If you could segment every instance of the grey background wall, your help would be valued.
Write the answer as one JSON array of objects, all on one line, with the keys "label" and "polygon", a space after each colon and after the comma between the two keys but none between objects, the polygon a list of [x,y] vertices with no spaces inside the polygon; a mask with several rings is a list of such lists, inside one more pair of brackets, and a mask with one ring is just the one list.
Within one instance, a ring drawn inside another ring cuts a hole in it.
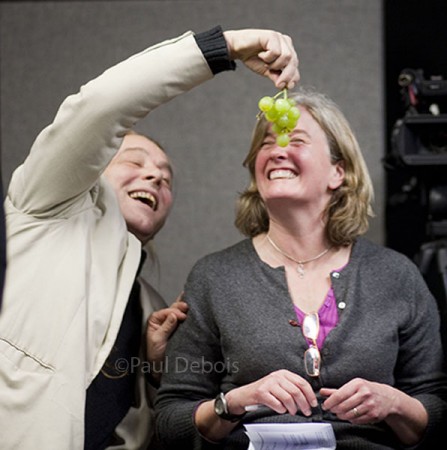
[{"label": "grey background wall", "polygon": [[[0,94],[2,171],[4,187],[8,184],[13,169],[22,162],[38,132],[51,122],[58,106],[64,98],[111,65],[150,45],[188,30],[201,31],[220,23],[224,29],[249,27],[278,29],[292,37],[299,53],[302,84],[311,85],[328,94],[341,106],[356,132],[372,176],[376,191],[375,218],[372,222],[369,237],[380,244],[383,240],[383,171],[381,162],[385,149],[383,109],[382,0],[246,0],[150,1],[0,2]],[[241,164],[247,151],[260,97],[275,92],[271,83],[253,74],[240,65],[236,73],[225,73],[155,111],[137,126],[137,130],[153,135],[166,147],[175,167],[176,175],[174,209],[166,225],[153,242],[159,262],[146,265],[144,274],[170,303],[180,291],[191,267],[200,256],[234,243],[242,237],[233,226],[235,200],[249,178]]]}]

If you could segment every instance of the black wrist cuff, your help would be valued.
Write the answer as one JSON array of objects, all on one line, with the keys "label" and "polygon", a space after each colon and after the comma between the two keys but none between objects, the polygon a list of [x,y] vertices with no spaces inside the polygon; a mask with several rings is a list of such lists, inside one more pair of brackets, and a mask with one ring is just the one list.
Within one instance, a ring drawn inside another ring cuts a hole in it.
[{"label": "black wrist cuff", "polygon": [[235,70],[236,66],[236,63],[230,59],[226,41],[224,37],[222,29],[219,25],[209,30],[194,35],[194,36],[197,43],[208,63],[211,70],[214,75],[223,71],[231,70]]}]

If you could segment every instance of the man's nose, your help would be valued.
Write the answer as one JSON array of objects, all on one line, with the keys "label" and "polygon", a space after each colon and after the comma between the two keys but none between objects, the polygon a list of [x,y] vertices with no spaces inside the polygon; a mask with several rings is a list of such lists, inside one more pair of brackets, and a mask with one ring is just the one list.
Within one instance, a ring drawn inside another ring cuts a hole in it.
[{"label": "man's nose", "polygon": [[163,178],[163,175],[161,170],[155,167],[154,167],[146,169],[146,170],[144,178],[149,181],[150,181],[155,184],[158,185],[160,184]]}]

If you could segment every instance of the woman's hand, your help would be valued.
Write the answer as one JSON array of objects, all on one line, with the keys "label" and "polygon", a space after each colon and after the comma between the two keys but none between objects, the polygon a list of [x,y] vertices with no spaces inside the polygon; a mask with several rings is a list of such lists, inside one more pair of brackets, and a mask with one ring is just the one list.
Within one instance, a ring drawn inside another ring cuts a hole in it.
[{"label": "woman's hand", "polygon": [[337,415],[340,419],[349,421],[356,424],[362,424],[373,423],[384,420],[392,410],[395,399],[394,389],[389,386],[357,378],[347,383],[339,389],[322,388],[320,392],[323,397],[328,397],[322,405],[323,409],[327,410]]},{"label": "woman's hand", "polygon": [[266,406],[280,414],[288,413],[294,416],[299,410],[306,416],[311,415],[311,408],[318,405],[316,397],[310,384],[305,379],[294,373],[287,370],[280,370],[273,372],[257,381],[252,383],[232,390],[226,394],[229,409],[232,414],[241,414],[245,412],[245,407],[254,404],[258,404]]},{"label": "woman's hand", "polygon": [[300,77],[298,69],[298,58],[291,39],[289,36],[270,30],[247,29],[245,30],[233,30],[224,32],[231,59],[241,61],[251,70],[272,80],[275,85],[278,89],[288,88],[293,89],[298,82]]},{"label": "woman's hand", "polygon": [[391,386],[358,378],[355,378],[338,389],[321,388],[320,392],[323,397],[328,397],[322,405],[323,409],[336,414],[338,418],[349,421],[355,424],[367,424],[385,421],[393,430],[404,445],[414,445],[421,439],[428,422],[428,416],[426,410],[420,402],[397,389]]},{"label": "woman's hand", "polygon": [[[278,370],[252,383],[232,390],[225,394],[230,414],[238,415],[245,413],[245,407],[249,405],[262,405],[270,408],[280,414],[287,413],[294,415],[299,410],[308,417],[311,413],[311,407],[316,407],[318,402],[310,384],[303,378],[287,370]],[[237,423],[224,420],[217,416],[214,411],[214,399],[201,403],[198,407],[194,416],[196,425],[201,434],[211,441],[218,441],[224,438],[233,430]]]}]

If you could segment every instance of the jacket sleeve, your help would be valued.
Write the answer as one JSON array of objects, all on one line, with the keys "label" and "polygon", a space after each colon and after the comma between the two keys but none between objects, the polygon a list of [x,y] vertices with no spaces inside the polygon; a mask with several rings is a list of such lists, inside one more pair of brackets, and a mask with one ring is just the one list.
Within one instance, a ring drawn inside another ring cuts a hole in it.
[{"label": "jacket sleeve", "polygon": [[30,153],[24,163],[13,175],[9,191],[10,198],[15,207],[23,212],[43,217],[49,214],[62,213],[83,194],[91,189],[110,160],[118,149],[124,135],[139,120],[145,117],[151,110],[214,76],[192,33],[188,32],[178,37],[153,46],[117,64],[83,86],[78,93],[70,96],[62,103],[52,123],[40,133],[33,145]]}]

